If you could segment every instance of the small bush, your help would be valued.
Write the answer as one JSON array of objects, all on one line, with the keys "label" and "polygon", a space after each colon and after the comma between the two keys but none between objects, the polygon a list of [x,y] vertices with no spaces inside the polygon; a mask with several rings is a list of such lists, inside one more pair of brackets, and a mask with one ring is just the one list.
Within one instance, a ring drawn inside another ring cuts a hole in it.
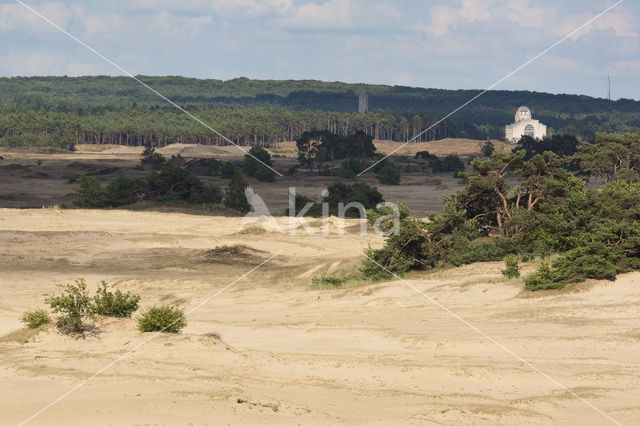
[{"label": "small bush", "polygon": [[394,164],[390,162],[387,162],[375,170],[376,177],[381,184],[394,185],[399,185],[401,177],[401,170]]},{"label": "small bush", "polygon": [[252,207],[247,200],[245,193],[245,190],[248,186],[239,169],[236,169],[227,189],[224,199],[224,203],[226,207],[244,214],[251,211]]},{"label": "small bush", "polygon": [[345,280],[341,278],[334,277],[323,275],[319,277],[312,277],[312,288],[320,289],[321,288],[335,288],[340,287],[344,284]]},{"label": "small bush", "polygon": [[187,325],[183,310],[177,307],[166,305],[162,305],[164,306],[152,307],[145,311],[139,319],[138,317],[138,327],[141,332],[162,332],[177,333]]},{"label": "small bush", "polygon": [[495,145],[489,140],[487,140],[482,147],[482,154],[486,157],[491,157],[495,149]]},{"label": "small bush", "polygon": [[47,311],[42,309],[30,311],[24,313],[21,320],[27,327],[32,328],[37,328],[41,326],[51,322],[51,319]]},{"label": "small bush", "polygon": [[252,225],[250,225],[243,229],[238,232],[238,234],[245,235],[259,235],[264,234],[268,232],[263,226],[256,224]]},{"label": "small bush", "polygon": [[247,256],[249,251],[251,248],[244,244],[237,244],[233,245],[225,245],[219,246],[207,251],[208,256]]},{"label": "small bush", "polygon": [[525,279],[525,287],[533,291],[547,289],[558,289],[565,286],[565,282],[561,280],[558,273],[550,268],[546,263],[543,263],[535,273],[528,275]]},{"label": "small bush", "polygon": [[226,178],[232,178],[238,167],[233,163],[229,161],[226,161],[220,168],[220,173],[221,177]]},{"label": "small bush", "polygon": [[511,279],[517,278],[521,276],[519,269],[517,256],[513,255],[509,255],[505,257],[505,264],[506,268],[501,271],[504,276]]},{"label": "small bush", "polygon": [[83,208],[103,208],[108,206],[107,194],[105,189],[97,178],[87,176],[83,174],[74,181],[80,185],[76,192],[76,197],[73,202],[77,206]]},{"label": "small bush", "polygon": [[355,179],[357,175],[351,169],[341,168],[336,171],[335,175],[340,178],[347,179]]},{"label": "small bush", "polygon": [[72,333],[82,333],[91,327],[89,321],[93,315],[93,311],[92,300],[89,294],[85,280],[81,278],[70,284],[57,284],[63,290],[62,294],[55,296],[50,296],[45,299],[55,314],[60,314],[57,318],[57,325],[62,331]]},{"label": "small bush", "polygon": [[354,159],[348,159],[350,160],[344,162],[342,166],[345,169],[350,170],[355,174],[356,174],[360,173],[363,169],[362,164],[358,161]]},{"label": "small bush", "polygon": [[124,293],[117,289],[115,293],[108,291],[108,285],[105,281],[101,281],[93,300],[95,313],[99,315],[114,317],[131,317],[132,313],[137,310],[140,296],[132,294],[129,292]]}]

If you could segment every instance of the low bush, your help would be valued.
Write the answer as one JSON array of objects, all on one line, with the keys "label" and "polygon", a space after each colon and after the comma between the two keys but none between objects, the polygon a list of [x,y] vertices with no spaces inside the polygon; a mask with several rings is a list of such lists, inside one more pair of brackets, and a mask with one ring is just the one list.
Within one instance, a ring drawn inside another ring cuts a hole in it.
[{"label": "low bush", "polygon": [[312,278],[312,287],[317,289],[322,288],[333,288],[340,287],[344,284],[344,279],[323,275],[321,276]]},{"label": "low bush", "polygon": [[335,175],[340,178],[347,179],[355,179],[357,176],[355,172],[353,170],[345,168],[341,168],[337,170],[336,169]]},{"label": "low bush", "polygon": [[106,191],[97,178],[88,176],[84,174],[76,178],[74,182],[79,184],[79,187],[76,191],[76,196],[73,202],[76,206],[83,208],[103,208],[108,206]]},{"label": "low bush", "polygon": [[484,144],[481,149],[482,153],[485,157],[491,157],[495,149],[495,145],[489,140],[487,140]]},{"label": "low bush", "polygon": [[464,162],[460,159],[458,155],[454,154],[449,154],[442,158],[438,158],[437,160],[431,160],[432,168],[433,172],[452,172],[456,174],[465,170],[465,166]]},{"label": "low bush", "polygon": [[385,161],[383,165],[375,169],[375,175],[377,179],[381,184],[392,185],[399,185],[401,178],[401,170],[394,163]]},{"label": "low bush", "polygon": [[41,309],[25,312],[21,318],[21,322],[25,324],[28,328],[37,328],[43,325],[47,324],[51,322],[51,318],[46,310]]},{"label": "low bush", "polygon": [[353,159],[349,159],[348,161],[343,162],[342,167],[345,169],[349,170],[355,174],[356,174],[360,173],[363,169],[361,162],[357,160]]},{"label": "low bush", "polygon": [[108,290],[108,284],[102,280],[93,299],[94,308],[94,312],[99,315],[114,317],[131,317],[132,313],[137,310],[140,296],[128,292],[124,293],[117,289],[115,293]]},{"label": "low bush", "polygon": [[558,289],[564,287],[566,283],[564,281],[558,271],[552,270],[548,264],[544,263],[539,267],[538,271],[527,276],[524,281],[527,289],[534,291],[548,289]]},{"label": "low bush", "polygon": [[238,234],[245,235],[259,235],[264,234],[268,232],[264,227],[258,224],[254,224],[246,227],[239,231]]},{"label": "low bush", "polygon": [[154,306],[145,311],[138,319],[138,327],[141,332],[159,332],[178,333],[188,324],[184,316],[184,311],[180,308],[168,305],[163,305],[161,306]]},{"label": "low bush", "polygon": [[61,331],[71,333],[82,333],[88,330],[91,326],[90,320],[93,318],[93,307],[92,300],[89,294],[85,280],[81,278],[69,284],[58,284],[58,286],[63,292],[56,296],[48,296],[45,300],[49,305],[54,313],[60,314],[56,317],[57,325]]}]

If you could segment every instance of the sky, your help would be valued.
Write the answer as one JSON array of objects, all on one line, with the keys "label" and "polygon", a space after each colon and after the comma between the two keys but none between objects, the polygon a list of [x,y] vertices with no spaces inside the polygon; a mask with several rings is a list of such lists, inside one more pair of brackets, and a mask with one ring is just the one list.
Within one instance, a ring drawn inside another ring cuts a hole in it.
[{"label": "sky", "polygon": [[[75,1],[21,0],[132,74],[155,75],[175,75],[226,80],[238,77],[262,79],[309,79],[450,89],[484,89],[492,85],[603,11],[618,0],[234,0],[105,0]],[[499,84],[495,89],[581,94],[606,98],[608,74],[612,80],[612,98],[640,98],[640,1],[624,0],[621,4]],[[0,0],[0,76],[63,75],[122,75],[121,71],[89,51],[15,1]]]}]

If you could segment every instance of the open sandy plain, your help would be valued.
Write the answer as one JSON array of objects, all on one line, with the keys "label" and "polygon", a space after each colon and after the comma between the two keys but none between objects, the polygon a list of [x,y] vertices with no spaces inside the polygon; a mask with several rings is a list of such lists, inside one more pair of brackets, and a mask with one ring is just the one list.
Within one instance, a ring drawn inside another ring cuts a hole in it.
[{"label": "open sandy plain", "polygon": [[[350,222],[344,235],[260,233],[236,234],[241,219],[176,213],[45,209],[0,209],[0,424],[19,424],[123,355],[121,360],[30,420],[29,424],[366,424],[581,424],[640,423],[640,273],[621,276],[614,282],[588,282],[556,292],[527,293],[520,282],[502,279],[499,263],[487,263],[408,276],[407,283],[434,300],[424,297],[399,280],[342,289],[312,290],[311,278],[324,272],[354,267],[364,247],[381,245],[382,239],[374,234],[360,235],[355,222]],[[139,334],[135,319],[102,319],[97,332],[80,339],[59,334],[53,326],[35,331],[23,329],[18,319],[23,311],[43,306],[43,293],[54,291],[56,283],[85,277],[92,288],[103,278],[117,288],[141,294],[143,308],[160,303],[179,303],[189,311],[278,252],[277,256],[211,299],[188,316],[188,325],[180,335]],[[241,243],[251,248],[239,255],[213,255],[212,248]],[[283,218],[278,220],[284,230],[290,226]]]}]

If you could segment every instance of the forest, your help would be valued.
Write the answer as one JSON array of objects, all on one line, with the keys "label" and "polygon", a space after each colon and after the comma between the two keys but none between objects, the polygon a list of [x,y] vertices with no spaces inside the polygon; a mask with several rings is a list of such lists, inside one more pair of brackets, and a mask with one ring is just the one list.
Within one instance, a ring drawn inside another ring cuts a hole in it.
[{"label": "forest", "polygon": [[[457,107],[478,94],[479,90],[449,90],[312,81],[290,81],[235,79],[227,81],[192,79],[172,76],[164,77],[137,76],[141,81],[163,94],[238,144],[270,146],[282,141],[299,139],[305,131],[324,130],[341,135],[362,131],[376,139],[403,141],[412,139]],[[149,141],[158,146],[173,143],[225,144],[223,139],[167,103],[131,78],[97,76],[93,77],[24,77],[0,78],[0,146],[46,146],[66,148],[78,143],[142,145]],[[490,91],[457,113],[420,136],[419,142],[452,137],[480,139],[503,137],[503,126],[512,122],[515,109],[523,103],[531,107],[534,117],[549,126],[550,132],[574,135],[587,142],[593,141],[597,131],[639,132],[640,128],[640,102],[627,99],[614,101],[575,95],[559,95],[522,91]],[[368,92],[370,112],[364,115],[357,112],[357,94],[363,89]]]}]

